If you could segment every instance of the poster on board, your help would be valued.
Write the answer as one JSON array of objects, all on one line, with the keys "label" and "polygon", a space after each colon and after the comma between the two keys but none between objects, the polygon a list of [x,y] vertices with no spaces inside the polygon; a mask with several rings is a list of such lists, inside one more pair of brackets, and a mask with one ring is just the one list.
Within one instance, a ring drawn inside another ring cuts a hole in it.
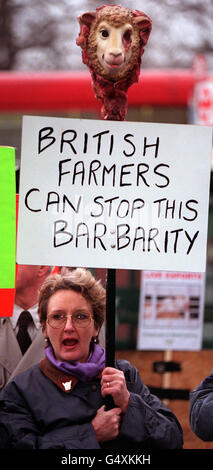
[{"label": "poster on board", "polygon": [[204,126],[177,125],[61,118],[25,116],[23,120],[20,181],[19,220],[17,250],[17,262],[21,264],[39,264],[111,268],[177,270],[205,271],[207,230],[209,199],[210,165],[212,138],[212,130]]},{"label": "poster on board", "polygon": [[141,278],[140,300],[138,330],[137,345],[137,349],[142,350],[200,350],[202,346],[202,335],[204,308],[205,278],[205,273],[153,271],[143,271]]}]

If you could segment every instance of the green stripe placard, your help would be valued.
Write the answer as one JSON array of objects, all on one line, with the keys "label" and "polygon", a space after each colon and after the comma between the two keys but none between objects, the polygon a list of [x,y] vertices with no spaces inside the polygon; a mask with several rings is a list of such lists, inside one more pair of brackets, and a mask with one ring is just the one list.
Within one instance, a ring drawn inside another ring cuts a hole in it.
[{"label": "green stripe placard", "polygon": [[15,173],[15,149],[11,147],[0,147],[0,288],[15,288],[15,258],[16,236],[16,196]]}]

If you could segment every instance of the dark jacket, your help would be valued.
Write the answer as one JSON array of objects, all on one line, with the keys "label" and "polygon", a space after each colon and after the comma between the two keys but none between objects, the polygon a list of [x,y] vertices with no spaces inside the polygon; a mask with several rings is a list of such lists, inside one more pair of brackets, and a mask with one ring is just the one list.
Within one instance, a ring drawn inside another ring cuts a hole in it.
[{"label": "dark jacket", "polygon": [[9,444],[10,448],[55,449],[97,449],[104,448],[147,449],[152,448],[173,449],[182,447],[182,430],[174,414],[156,397],[150,394],[148,389],[141,380],[137,370],[126,361],[120,360],[116,362],[116,367],[124,371],[130,396],[129,404],[121,424],[119,436],[113,441],[100,445],[97,441],[91,422],[97,411],[104,403],[100,390],[100,379],[85,383],[78,381],[72,391],[63,389],[62,384],[67,377],[54,380],[54,375],[50,378],[41,369],[38,363],[27,371],[17,376],[5,387],[0,396],[0,425],[6,427],[9,437]]},{"label": "dark jacket", "polygon": [[195,434],[201,439],[205,441],[213,441],[213,374],[204,379],[204,380],[190,395],[190,421],[191,427]]}]

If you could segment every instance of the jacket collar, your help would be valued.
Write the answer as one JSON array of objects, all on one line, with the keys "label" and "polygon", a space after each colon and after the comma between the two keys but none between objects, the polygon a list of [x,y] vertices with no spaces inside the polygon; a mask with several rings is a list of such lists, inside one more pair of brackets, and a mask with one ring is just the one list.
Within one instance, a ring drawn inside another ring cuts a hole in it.
[{"label": "jacket collar", "polygon": [[43,373],[62,390],[66,393],[68,393],[72,392],[78,382],[77,378],[71,375],[65,373],[61,371],[57,368],[45,357],[40,363],[40,368]]}]

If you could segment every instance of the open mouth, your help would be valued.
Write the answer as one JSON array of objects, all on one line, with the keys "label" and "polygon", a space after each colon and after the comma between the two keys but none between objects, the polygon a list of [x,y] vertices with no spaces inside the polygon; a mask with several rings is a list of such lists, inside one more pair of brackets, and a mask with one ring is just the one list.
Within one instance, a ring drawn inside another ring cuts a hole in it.
[{"label": "open mouth", "polygon": [[78,340],[73,338],[65,338],[62,342],[63,346],[67,348],[73,348],[78,344]]}]

